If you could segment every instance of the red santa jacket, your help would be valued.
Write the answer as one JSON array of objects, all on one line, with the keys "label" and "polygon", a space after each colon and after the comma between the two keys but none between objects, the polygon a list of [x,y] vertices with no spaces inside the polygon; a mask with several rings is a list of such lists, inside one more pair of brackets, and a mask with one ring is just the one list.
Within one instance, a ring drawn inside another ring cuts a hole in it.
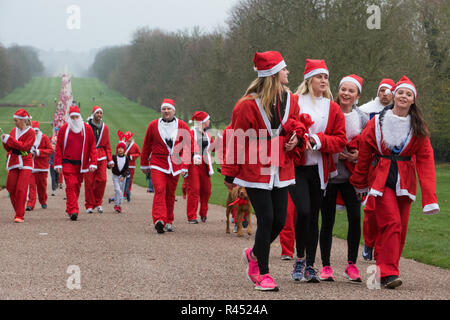
[{"label": "red santa jacket", "polygon": [[[6,135],[2,142],[5,149],[8,154],[7,167],[8,170],[17,169],[22,169],[33,170],[33,162],[32,155],[30,151],[35,141],[35,132],[31,127],[27,127],[24,131],[19,134],[19,130],[15,127],[11,130],[10,134]],[[19,153],[22,151],[28,152],[28,155],[24,156]]]},{"label": "red santa jacket", "polygon": [[126,153],[129,157],[129,168],[135,168],[136,166],[136,161],[138,157],[140,157],[141,154],[139,146],[133,141],[132,141],[128,147],[126,151]]},{"label": "red santa jacket", "polygon": [[109,130],[106,124],[102,122],[102,128],[96,145],[97,151],[97,161],[102,161],[107,160],[108,164],[109,165],[114,163],[112,159],[112,155],[109,136]]},{"label": "red santa jacket", "polygon": [[[84,173],[88,172],[90,167],[97,169],[97,153],[95,139],[92,129],[89,124],[83,122],[82,138],[83,136],[83,144],[81,164],[80,172]],[[55,156],[54,166],[55,170],[62,167],[62,161],[64,157],[64,152],[67,146],[66,145],[67,140],[70,129],[68,129],[68,124],[66,123],[59,129],[57,139],[57,143],[55,149]]]},{"label": "red santa jacket", "polygon": [[48,171],[49,167],[49,159],[53,151],[49,138],[41,132],[36,135],[36,139],[33,148],[35,151],[33,157],[34,167],[33,172],[44,172]]},{"label": "red santa jacket", "polygon": [[206,164],[208,165],[208,173],[210,177],[214,174],[213,163],[211,153],[211,148],[213,141],[213,139],[211,135],[207,132],[206,133],[208,137],[208,144],[205,150],[206,152],[206,158],[207,162],[205,163],[205,160],[204,155],[201,154],[201,150],[199,145],[197,141],[199,133],[197,128],[192,128],[190,132],[191,133],[191,137],[193,144],[193,152],[192,150],[193,158],[194,161],[194,158],[200,157],[202,161],[202,164]]},{"label": "red santa jacket", "polygon": [[[288,185],[295,184],[295,177],[294,166],[292,160],[284,150],[284,146],[290,137],[286,137],[280,125],[277,131],[272,133],[271,124],[262,106],[260,99],[253,99],[249,96],[238,101],[233,111],[231,127],[233,131],[233,136],[229,140],[225,135],[226,144],[225,161],[222,165],[221,172],[224,176],[234,177],[234,183],[241,186],[262,189],[271,190],[275,187],[287,187]],[[299,114],[297,96],[290,93],[289,92],[284,116],[280,123],[285,124],[289,118],[297,118]],[[272,148],[278,148],[278,150],[272,150]]]},{"label": "red santa jacket", "polygon": [[[440,211],[437,201],[436,190],[436,182],[434,158],[433,150],[430,141],[428,137],[420,138],[413,135],[411,130],[408,136],[403,149],[399,155],[401,157],[406,157],[401,161],[397,161],[398,167],[398,178],[395,191],[397,196],[407,196],[415,202],[417,188],[416,171],[417,173],[421,187],[423,212],[426,214],[434,214]],[[355,186],[357,192],[368,192],[368,197],[383,196],[391,162],[392,160],[388,157],[382,157],[390,155],[390,151],[384,144],[382,132],[380,125],[380,115],[376,115],[368,124],[361,136],[360,140],[358,160],[354,171],[350,179],[350,183]],[[379,161],[373,161],[373,154]]]},{"label": "red santa jacket", "polygon": [[188,171],[188,167],[191,162],[192,141],[189,127],[185,122],[175,117],[177,131],[175,141],[172,149],[167,145],[166,141],[162,138],[160,133],[162,118],[159,119],[153,120],[148,126],[144,139],[142,149],[140,166],[142,170],[153,169],[175,176]]}]

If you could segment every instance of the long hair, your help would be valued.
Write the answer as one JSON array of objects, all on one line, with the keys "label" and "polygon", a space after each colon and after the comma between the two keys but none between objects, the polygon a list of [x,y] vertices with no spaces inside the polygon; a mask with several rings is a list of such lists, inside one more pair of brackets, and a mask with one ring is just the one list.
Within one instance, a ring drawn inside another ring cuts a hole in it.
[{"label": "long hair", "polygon": [[411,117],[411,127],[412,131],[415,136],[420,138],[429,137],[430,135],[427,125],[420,107],[418,106],[416,102],[415,102],[410,106],[409,113]]},{"label": "long hair", "polygon": [[[282,85],[276,73],[276,76],[263,77],[255,79],[250,85],[241,99],[243,100],[247,100],[259,98],[266,113],[270,121],[272,118],[272,104],[276,103],[277,94],[280,94],[280,98],[282,96],[281,93],[289,90],[286,86]],[[253,93],[255,95],[248,96]]]},{"label": "long hair", "polygon": [[[298,88],[296,94],[300,95],[304,95],[310,93],[313,102],[315,97],[313,92],[312,83],[313,77],[310,77],[302,82]],[[333,98],[330,87],[329,82],[326,90],[323,95],[326,98],[333,100]]]}]

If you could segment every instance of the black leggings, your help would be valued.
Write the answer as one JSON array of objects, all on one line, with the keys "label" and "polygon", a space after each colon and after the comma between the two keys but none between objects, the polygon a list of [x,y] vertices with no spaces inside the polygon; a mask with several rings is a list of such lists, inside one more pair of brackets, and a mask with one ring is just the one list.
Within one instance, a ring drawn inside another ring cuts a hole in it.
[{"label": "black leggings", "polygon": [[318,220],[323,194],[317,165],[313,166],[300,166],[295,168],[295,172],[296,184],[289,189],[289,193],[297,211],[297,219],[295,225],[296,249],[298,258],[304,258],[306,249],[306,265],[310,267],[314,265],[318,241]]},{"label": "black leggings", "polygon": [[322,225],[320,231],[320,244],[322,264],[324,266],[330,266],[330,256],[332,244],[332,233],[335,221],[336,211],[336,203],[337,193],[339,190],[345,204],[347,213],[348,223],[348,230],[347,239],[348,253],[347,260],[355,264],[357,259],[359,244],[361,235],[360,214],[360,202],[357,196],[354,187],[348,182],[343,183],[333,184],[328,184],[326,193],[322,207]]},{"label": "black leggings", "polygon": [[269,261],[270,245],[278,236],[284,227],[286,219],[287,204],[288,198],[288,193],[287,188],[275,188],[272,190],[267,190],[252,188],[246,188],[248,196],[255,211],[257,222],[257,228],[255,238],[255,243],[253,249],[253,254],[257,257],[259,269],[261,275],[269,273]]}]

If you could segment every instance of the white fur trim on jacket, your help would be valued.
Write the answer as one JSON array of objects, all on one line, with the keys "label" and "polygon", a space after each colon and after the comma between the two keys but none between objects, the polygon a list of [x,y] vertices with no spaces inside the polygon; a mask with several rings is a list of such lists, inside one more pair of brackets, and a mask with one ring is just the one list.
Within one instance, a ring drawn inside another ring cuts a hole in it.
[{"label": "white fur trim on jacket", "polygon": [[408,136],[411,130],[411,119],[410,115],[404,117],[400,117],[393,114],[392,110],[387,110],[384,117],[382,121],[381,128],[383,137],[383,141],[386,147],[390,150],[401,145],[405,140]]}]

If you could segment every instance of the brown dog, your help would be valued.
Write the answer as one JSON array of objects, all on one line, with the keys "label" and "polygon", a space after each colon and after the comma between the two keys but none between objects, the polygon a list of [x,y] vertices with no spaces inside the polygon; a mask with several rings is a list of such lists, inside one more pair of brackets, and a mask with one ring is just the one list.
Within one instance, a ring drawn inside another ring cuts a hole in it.
[{"label": "brown dog", "polygon": [[243,232],[242,221],[246,213],[247,215],[248,225],[247,232],[250,236],[252,232],[251,215],[251,204],[246,191],[245,187],[235,186],[230,192],[230,189],[228,193],[226,213],[227,220],[226,233],[230,233],[230,214],[233,208],[237,209],[236,210],[235,222],[237,226],[237,236],[242,238]]}]

